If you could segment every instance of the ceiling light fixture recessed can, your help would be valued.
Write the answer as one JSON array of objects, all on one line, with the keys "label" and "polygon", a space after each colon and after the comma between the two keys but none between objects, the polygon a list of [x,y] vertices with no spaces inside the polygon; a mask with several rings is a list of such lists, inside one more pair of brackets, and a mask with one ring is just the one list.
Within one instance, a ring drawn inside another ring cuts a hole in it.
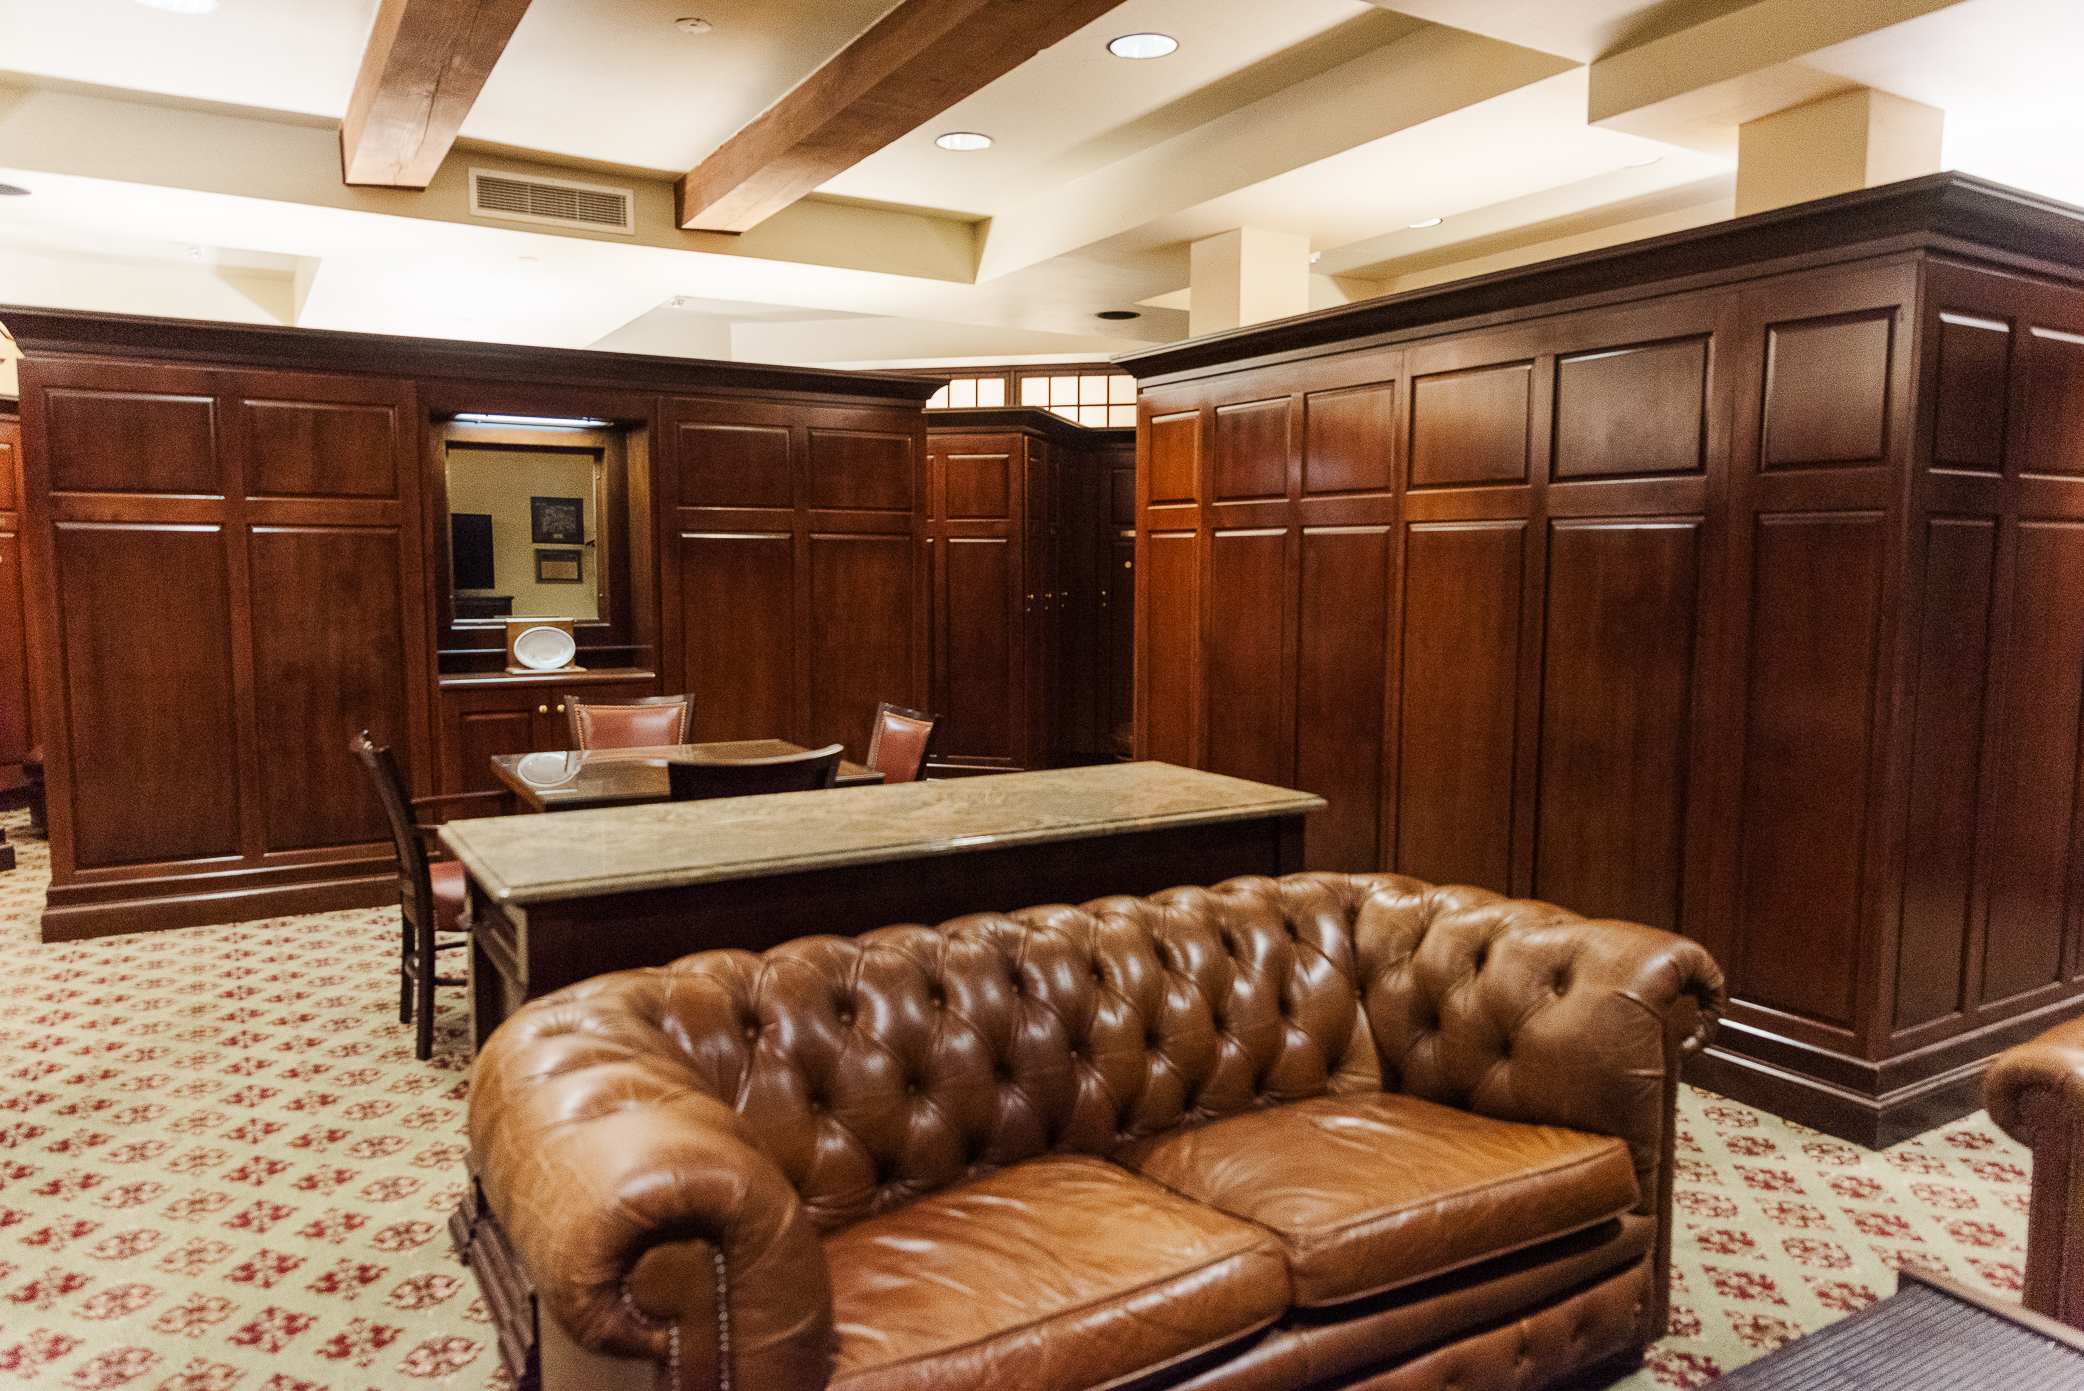
[{"label": "ceiling light fixture recessed can", "polygon": [[1138,311],[1119,310],[1097,311],[1095,317],[1104,320],[1132,320],[1142,317]]},{"label": "ceiling light fixture recessed can", "polygon": [[1127,59],[1148,59],[1166,56],[1176,51],[1179,45],[1177,40],[1168,35],[1157,33],[1134,33],[1115,38],[1107,46],[1110,54]]},{"label": "ceiling light fixture recessed can", "polygon": [[694,17],[685,17],[674,20],[675,27],[684,33],[697,34],[711,32],[714,26],[705,19]]},{"label": "ceiling light fixture recessed can", "polygon": [[1411,229],[1422,229],[1434,227],[1440,225],[1444,219],[1440,217],[1436,217],[1409,224]]},{"label": "ceiling light fixture recessed can", "polygon": [[941,148],[953,151],[976,151],[988,148],[993,144],[991,137],[977,132],[949,132],[938,137],[935,143]]},{"label": "ceiling light fixture recessed can", "polygon": [[138,0],[138,2],[153,8],[172,13],[188,15],[206,14],[215,11],[219,6],[219,0]]}]

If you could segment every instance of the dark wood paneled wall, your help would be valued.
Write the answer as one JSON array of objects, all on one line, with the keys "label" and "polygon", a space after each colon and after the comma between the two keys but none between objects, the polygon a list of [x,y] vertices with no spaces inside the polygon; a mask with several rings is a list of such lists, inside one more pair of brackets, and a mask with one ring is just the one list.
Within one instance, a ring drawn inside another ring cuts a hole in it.
[{"label": "dark wood paneled wall", "polygon": [[[1130,714],[1126,667],[1132,667],[1133,610],[1123,603],[1132,590],[1111,578],[1118,553],[1132,554],[1134,445],[1132,432],[1085,429],[1034,407],[936,411],[928,417],[928,487],[922,543],[930,581],[931,708],[942,717],[932,765],[939,776],[1060,766],[1125,757]],[[1121,524],[1112,525],[1124,480],[1129,484]]]},{"label": "dark wood paneled wall", "polygon": [[1734,1003],[1718,1045],[1697,1067],[1703,1083],[1866,1143],[1891,1140],[1974,1107],[1979,1060],[2084,1004],[2083,864],[2084,587],[2084,275],[2084,214],[1944,175],[1543,267],[1146,353],[1123,364],[1143,377],[1140,752],[1318,792],[1331,803],[1310,825],[1310,863],[1466,882],[1685,931],[1710,946],[1729,973]]},{"label": "dark wood paneled wall", "polygon": [[33,525],[27,530],[49,729],[53,881],[45,931],[50,938],[163,925],[156,911],[167,880],[205,872],[220,891],[273,892],[271,901],[316,902],[341,893],[340,880],[376,874],[385,828],[346,746],[362,727],[421,761],[431,747],[427,707],[432,655],[416,641],[427,602],[413,387],[393,378],[69,359],[25,368],[26,484]]},{"label": "dark wood paneled wall", "polygon": [[664,686],[694,695],[692,738],[698,741],[781,737],[812,748],[841,741],[850,759],[862,759],[878,703],[922,704],[928,684],[924,569],[919,545],[926,480],[921,412],[910,406],[678,398],[665,403],[667,443],[659,458],[660,553],[668,581],[661,663]]},{"label": "dark wood paneled wall", "polygon": [[[29,620],[48,758],[53,881],[43,930],[54,939],[379,903],[396,894],[387,832],[346,744],[363,727],[400,751],[424,793],[493,746],[540,742],[542,722],[495,692],[447,722],[451,747],[438,747],[437,646],[460,639],[436,576],[447,571],[437,421],[465,411],[610,420],[630,452],[603,523],[628,519],[627,563],[593,639],[646,688],[695,691],[697,738],[780,737],[863,752],[876,702],[923,703],[928,679],[924,571],[917,559],[925,481],[922,404],[936,382],[828,372],[10,309],[0,311],[24,349],[22,412]],[[12,546],[0,533],[0,615]]]}]

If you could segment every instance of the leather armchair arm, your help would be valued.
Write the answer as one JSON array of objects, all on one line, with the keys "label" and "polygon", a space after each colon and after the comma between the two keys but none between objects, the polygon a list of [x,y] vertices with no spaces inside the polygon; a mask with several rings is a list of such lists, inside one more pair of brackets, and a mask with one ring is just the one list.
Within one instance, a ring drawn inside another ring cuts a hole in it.
[{"label": "leather armchair arm", "polygon": [[661,972],[631,971],[605,976],[524,1007],[497,1030],[475,1063],[469,1113],[470,1138],[485,1196],[545,1308],[583,1349],[646,1358],[676,1370],[680,1387],[820,1388],[829,1378],[833,1344],[830,1284],[820,1242],[787,1178],[761,1150],[736,1113],[699,1086],[697,1073],[659,1026],[668,989]]},{"label": "leather armchair arm", "polygon": [[2084,1328],[2084,1042],[2084,1018],[2053,1027],[2031,1041],[2001,1053],[1984,1074],[1984,1100],[1994,1122],[2033,1151],[2032,1178],[2023,1302],[2029,1310]]}]

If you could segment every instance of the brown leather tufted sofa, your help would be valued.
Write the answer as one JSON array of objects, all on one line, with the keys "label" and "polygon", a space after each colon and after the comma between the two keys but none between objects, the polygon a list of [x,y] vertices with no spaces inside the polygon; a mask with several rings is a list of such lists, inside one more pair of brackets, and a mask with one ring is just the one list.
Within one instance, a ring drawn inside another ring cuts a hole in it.
[{"label": "brown leather tufted sofa", "polygon": [[1673,1109],[1681,1051],[1699,1045],[1724,1003],[1720,971],[1695,943],[1654,929],[1393,875],[1308,874],[1219,885],[791,942],[760,955],[720,950],[589,981],[532,1003],[499,1028],[475,1065],[468,1123],[482,1194],[539,1299],[543,1383],[551,1387],[1054,1391],[1070,1388],[1540,1387],[1607,1363],[1616,1375],[1662,1332],[1667,1310]]},{"label": "brown leather tufted sofa", "polygon": [[2032,1149],[2032,1165],[2026,1264],[2022,1302],[2027,1309],[2084,1329],[2084,1019],[2072,1019],[1998,1055],[1984,1075],[1984,1101],[1993,1120],[2012,1137]]}]

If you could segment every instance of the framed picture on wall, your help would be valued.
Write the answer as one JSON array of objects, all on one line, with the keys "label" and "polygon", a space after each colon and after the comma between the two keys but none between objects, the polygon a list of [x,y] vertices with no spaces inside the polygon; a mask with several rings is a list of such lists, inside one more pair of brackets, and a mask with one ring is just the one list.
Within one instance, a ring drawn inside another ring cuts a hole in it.
[{"label": "framed picture on wall", "polygon": [[530,498],[532,543],[574,545],[582,544],[585,540],[583,522],[583,497],[537,497]]},{"label": "framed picture on wall", "polygon": [[540,584],[557,583],[583,583],[583,551],[578,549],[537,549],[535,553],[536,582]]}]

